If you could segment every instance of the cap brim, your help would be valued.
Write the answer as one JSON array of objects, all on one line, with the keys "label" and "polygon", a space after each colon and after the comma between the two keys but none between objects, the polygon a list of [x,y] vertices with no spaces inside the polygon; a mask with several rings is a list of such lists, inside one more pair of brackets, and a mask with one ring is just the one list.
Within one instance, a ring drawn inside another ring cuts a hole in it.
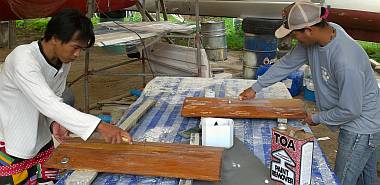
[{"label": "cap brim", "polygon": [[286,29],[283,24],[282,26],[278,28],[275,32],[276,39],[277,38],[282,38],[288,35],[292,30]]}]

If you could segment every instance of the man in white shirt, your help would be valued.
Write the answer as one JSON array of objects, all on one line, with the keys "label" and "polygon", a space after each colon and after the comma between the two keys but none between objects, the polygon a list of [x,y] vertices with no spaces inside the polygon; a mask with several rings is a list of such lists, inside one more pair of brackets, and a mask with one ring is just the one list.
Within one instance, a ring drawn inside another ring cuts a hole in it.
[{"label": "man in white shirt", "polygon": [[[53,144],[50,129],[58,140],[66,137],[68,130],[86,140],[96,129],[108,143],[121,143],[123,136],[132,141],[128,133],[117,127],[103,122],[97,117],[83,113],[62,102],[61,96],[64,90],[71,63],[78,58],[80,51],[92,46],[95,39],[92,22],[77,10],[71,9],[65,9],[52,18],[49,22],[42,40],[19,46],[12,51],[6,58],[0,77],[0,178],[0,184],[16,184],[33,183],[31,179],[36,175],[36,171],[41,172],[42,163],[49,157],[53,148]],[[37,175],[39,181],[49,180],[48,175],[43,173]]]}]

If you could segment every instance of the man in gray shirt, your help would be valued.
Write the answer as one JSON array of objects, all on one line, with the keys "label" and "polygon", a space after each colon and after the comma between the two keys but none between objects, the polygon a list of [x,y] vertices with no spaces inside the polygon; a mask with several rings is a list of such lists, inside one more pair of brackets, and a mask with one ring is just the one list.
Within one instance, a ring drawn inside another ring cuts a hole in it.
[{"label": "man in gray shirt", "polygon": [[321,112],[317,113],[308,113],[304,122],[312,126],[323,123],[333,130],[339,130],[339,144],[336,159],[335,172],[343,185],[363,184],[368,185],[378,184],[377,175],[377,162],[376,149],[380,141],[380,94],[378,85],[369,62],[368,56],[358,43],[349,36],[339,25],[324,21],[328,14],[327,9],[308,2],[300,1],[286,7],[283,12],[284,23],[276,32],[276,37],[281,38],[289,35],[298,40],[298,44],[289,53],[283,57],[274,65],[250,88],[241,93],[239,97],[243,100],[255,98],[256,92],[283,79],[289,74],[308,62],[311,68],[313,80],[316,90],[316,103]]}]

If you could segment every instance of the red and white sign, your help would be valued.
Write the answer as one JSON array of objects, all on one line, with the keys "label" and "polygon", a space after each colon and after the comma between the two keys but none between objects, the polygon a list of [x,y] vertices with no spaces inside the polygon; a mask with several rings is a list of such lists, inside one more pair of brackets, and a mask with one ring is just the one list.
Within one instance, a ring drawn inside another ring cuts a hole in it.
[{"label": "red and white sign", "polygon": [[311,184],[311,172],[313,153],[314,143],[314,139],[313,135],[306,133],[302,130],[289,126],[288,126],[287,130],[283,131],[276,128],[272,129],[272,150],[271,154],[272,158],[271,165],[271,179],[275,181],[279,182],[285,185],[307,185]]}]

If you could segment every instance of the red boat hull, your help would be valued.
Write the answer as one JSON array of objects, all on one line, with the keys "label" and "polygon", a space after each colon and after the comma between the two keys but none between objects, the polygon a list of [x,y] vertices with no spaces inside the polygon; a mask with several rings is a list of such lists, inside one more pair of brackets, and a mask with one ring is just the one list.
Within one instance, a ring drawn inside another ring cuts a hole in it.
[{"label": "red boat hull", "polygon": [[329,16],[329,20],[338,24],[342,26],[351,37],[358,40],[362,40],[376,42],[380,43],[380,13],[360,11],[356,10],[339,9],[333,8]]},{"label": "red boat hull", "polygon": [[[75,8],[80,10],[81,12],[86,13],[87,11],[87,0],[0,0],[0,21],[13,20],[23,19],[38,18],[53,16],[63,8]],[[100,12],[104,13],[129,7],[135,5],[136,0],[95,0],[96,8],[96,12]]]}]

